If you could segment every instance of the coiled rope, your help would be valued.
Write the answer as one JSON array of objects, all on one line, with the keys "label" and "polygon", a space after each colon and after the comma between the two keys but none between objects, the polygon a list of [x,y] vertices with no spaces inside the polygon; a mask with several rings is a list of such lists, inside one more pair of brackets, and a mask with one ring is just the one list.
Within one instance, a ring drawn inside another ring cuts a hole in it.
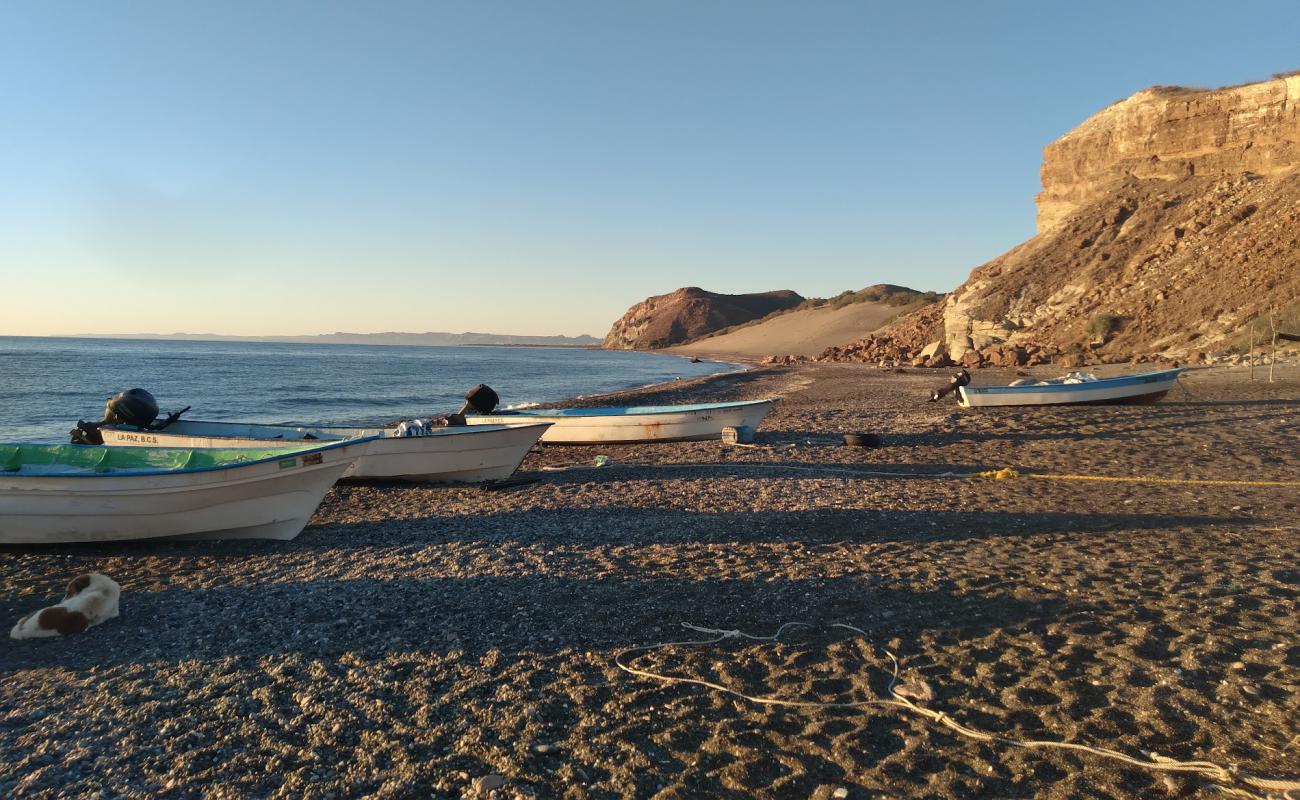
[{"label": "coiled rope", "polygon": [[[1231,796],[1261,800],[1276,798],[1290,800],[1300,796],[1300,780],[1255,777],[1208,761],[1183,761],[1148,752],[1149,760],[1140,759],[1116,750],[1074,743],[1042,740],[1021,740],[976,729],[959,722],[944,712],[922,706],[897,691],[899,661],[889,649],[879,648],[892,662],[892,673],[887,690],[891,698],[848,702],[792,700],[748,694],[702,678],[668,675],[634,667],[625,661],[629,656],[677,646],[708,646],[730,639],[745,639],[761,642],[775,642],[789,628],[815,626],[799,622],[786,622],[769,636],[749,634],[739,630],[714,629],[681,622],[683,628],[714,636],[710,639],[671,641],[625,648],[614,655],[614,663],[620,669],[632,675],[671,684],[697,685],[759,705],[804,709],[864,709],[870,707],[900,709],[939,724],[971,739],[1025,749],[1054,749],[1076,751],[1117,761],[1136,767],[1153,771],[1191,773],[1212,781],[1220,791]],[[877,647],[862,629],[842,622],[829,626],[857,633],[872,647]],[[1265,791],[1262,796],[1251,790]]]}]

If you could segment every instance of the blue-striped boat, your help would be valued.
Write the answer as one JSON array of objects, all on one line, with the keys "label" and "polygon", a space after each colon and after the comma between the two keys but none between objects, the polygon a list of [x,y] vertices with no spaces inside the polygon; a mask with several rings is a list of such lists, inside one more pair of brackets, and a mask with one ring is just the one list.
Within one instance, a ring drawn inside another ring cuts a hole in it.
[{"label": "blue-striped boat", "polygon": [[1045,383],[1015,386],[963,386],[959,388],[959,406],[968,407],[1119,404],[1144,404],[1157,402],[1170,391],[1183,369],[1171,369],[1072,383]]}]

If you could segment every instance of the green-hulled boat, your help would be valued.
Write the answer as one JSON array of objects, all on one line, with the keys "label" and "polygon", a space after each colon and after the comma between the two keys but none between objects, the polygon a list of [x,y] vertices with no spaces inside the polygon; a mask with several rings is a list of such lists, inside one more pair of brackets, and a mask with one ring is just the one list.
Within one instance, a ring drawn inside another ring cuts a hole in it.
[{"label": "green-hulled boat", "polygon": [[0,543],[64,543],[166,538],[227,539],[246,538],[293,539],[302,529],[331,486],[356,459],[364,455],[374,438],[363,438],[294,449],[280,447],[215,449],[116,447],[72,445],[0,444]]}]

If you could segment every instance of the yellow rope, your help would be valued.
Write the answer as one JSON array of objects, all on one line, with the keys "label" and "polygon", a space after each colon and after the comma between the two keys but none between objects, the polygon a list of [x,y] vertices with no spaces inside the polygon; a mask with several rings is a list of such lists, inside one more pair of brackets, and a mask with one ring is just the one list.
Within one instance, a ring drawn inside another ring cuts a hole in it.
[{"label": "yellow rope", "polygon": [[1300,487],[1300,481],[1260,481],[1201,479],[1173,479],[1138,476],[1063,475],[1040,473],[1022,473],[1010,467],[997,470],[992,470],[975,473],[969,477],[977,479],[1008,480],[1022,477],[1049,480],[1143,483],[1165,485],[1249,486],[1260,487]]},{"label": "yellow rope", "polygon": [[974,479],[1008,480],[1021,477],[1021,473],[1012,468],[1008,467],[998,470],[989,470],[975,473],[969,476]]}]

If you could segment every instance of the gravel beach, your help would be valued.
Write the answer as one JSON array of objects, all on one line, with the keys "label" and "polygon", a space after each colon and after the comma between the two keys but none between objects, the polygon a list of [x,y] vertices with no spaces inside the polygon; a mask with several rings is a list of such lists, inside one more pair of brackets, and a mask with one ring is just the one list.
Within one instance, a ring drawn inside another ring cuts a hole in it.
[{"label": "gravel beach", "polygon": [[[121,617],[75,637],[0,644],[0,797],[812,797],[1216,797],[1212,780],[1133,767],[1094,755],[973,740],[900,708],[826,709],[763,706],[696,685],[662,683],[621,672],[614,659],[626,647],[709,637],[680,623],[769,636],[784,622],[808,623],[772,643],[742,639],[629,654],[624,661],[644,670],[708,680],[748,694],[830,703],[886,698],[893,652],[906,685],[934,695],[921,703],[979,730],[1019,740],[1049,740],[1217,763],[1253,775],[1300,779],[1300,491],[1293,487],[960,477],[1010,466],[1023,473],[1280,482],[1300,481],[1300,367],[1280,368],[1277,382],[1249,381],[1244,368],[1194,370],[1157,406],[968,410],[924,400],[948,373],[818,364],[724,375],[605,398],[601,402],[783,398],[750,448],[707,442],[597,447],[549,447],[526,458],[518,484],[495,490],[380,484],[337,485],[295,542],[157,543],[0,549],[0,612],[5,624],[60,597],[63,584],[82,571],[102,571],[122,584]],[[845,447],[843,432],[879,433],[881,448]],[[1004,382],[1012,373],[982,370],[977,382]]]}]

